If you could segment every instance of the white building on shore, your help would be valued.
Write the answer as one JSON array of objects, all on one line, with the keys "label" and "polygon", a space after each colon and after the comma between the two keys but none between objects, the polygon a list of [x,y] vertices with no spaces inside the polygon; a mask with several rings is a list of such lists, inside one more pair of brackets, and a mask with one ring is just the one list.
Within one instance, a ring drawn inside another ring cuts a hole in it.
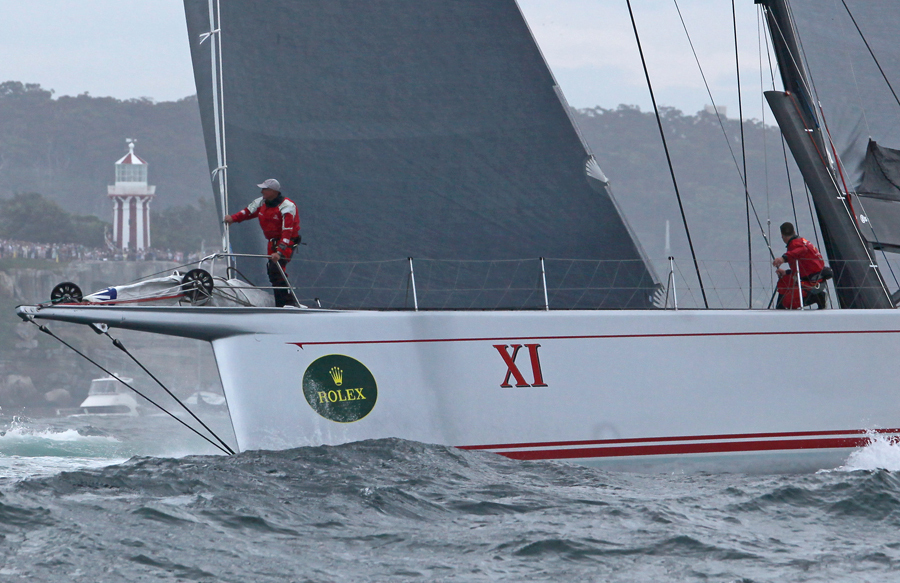
[{"label": "white building on shore", "polygon": [[116,247],[124,252],[131,251],[139,251],[150,247],[150,228],[149,205],[155,194],[156,187],[148,184],[148,164],[134,153],[135,141],[128,139],[129,152],[115,163],[115,185],[108,185],[108,196],[113,202],[113,241]]}]

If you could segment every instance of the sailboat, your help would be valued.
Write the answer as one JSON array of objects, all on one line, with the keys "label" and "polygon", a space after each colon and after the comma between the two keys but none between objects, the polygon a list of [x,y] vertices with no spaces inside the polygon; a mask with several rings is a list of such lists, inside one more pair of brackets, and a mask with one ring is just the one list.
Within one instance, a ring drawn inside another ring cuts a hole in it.
[{"label": "sailboat", "polygon": [[[606,176],[577,129],[563,96],[514,0],[397,0],[382,2],[268,0],[242,3],[185,0],[192,55],[214,191],[223,214],[242,207],[261,179],[276,175],[296,196],[308,245],[290,276],[307,308],[55,304],[18,307],[20,317],[135,330],[209,341],[215,355],[239,450],[278,449],[394,437],[492,452],[522,460],[565,460],[623,470],[804,471],[836,466],[876,436],[900,438],[900,404],[894,380],[900,377],[900,319],[873,253],[890,245],[888,238],[871,239],[850,207],[855,196],[837,180],[838,164],[851,165],[848,153],[827,154],[833,143],[810,91],[810,74],[798,40],[799,7],[814,14],[809,0],[763,1],[786,90],[766,95],[815,198],[827,252],[836,273],[839,310],[660,310],[660,281],[621,212]],[[263,272],[249,260],[264,244],[252,228],[224,234],[229,267],[253,280]]]}]

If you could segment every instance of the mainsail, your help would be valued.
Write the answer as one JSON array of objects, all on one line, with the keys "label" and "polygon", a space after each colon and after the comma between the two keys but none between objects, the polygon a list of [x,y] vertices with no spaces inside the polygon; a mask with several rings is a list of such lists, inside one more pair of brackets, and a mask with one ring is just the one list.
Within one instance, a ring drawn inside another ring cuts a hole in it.
[{"label": "mainsail", "polygon": [[[814,200],[826,250],[835,273],[835,285],[841,308],[890,308],[893,302],[875,256],[878,229],[865,210],[865,198],[856,195],[864,164],[866,139],[860,134],[864,122],[870,134],[883,115],[895,120],[900,107],[896,100],[892,114],[881,87],[892,97],[890,77],[879,72],[877,55],[871,49],[882,45],[867,45],[854,25],[854,10],[874,16],[880,9],[888,20],[898,11],[886,2],[853,2],[853,8],[843,0],[813,2],[809,0],[755,0],[766,7],[766,16],[785,90],[766,92],[766,97]],[[888,141],[895,139],[889,122],[884,122]],[[843,20],[837,11],[844,10]]]},{"label": "mainsail", "polygon": [[900,200],[881,197],[884,187],[873,187],[880,175],[900,173],[897,157],[885,156],[883,148],[900,148],[900,104],[894,92],[900,92],[900,44],[896,41],[900,26],[900,4],[894,0],[791,0],[790,5],[816,97],[820,102],[829,133],[842,163],[848,188],[861,197],[856,213],[863,233],[874,246],[894,250],[900,247]]},{"label": "mainsail", "polygon": [[[258,195],[257,182],[275,176],[300,209],[304,243],[290,269],[303,297],[320,297],[324,306],[367,307],[402,307],[409,299],[388,292],[402,284],[409,269],[406,258],[415,257],[416,271],[430,279],[419,290],[419,306],[447,308],[538,307],[544,300],[527,289],[540,285],[540,257],[544,257],[552,308],[649,308],[657,281],[636,240],[618,210],[607,181],[570,118],[569,109],[514,0],[393,0],[387,3],[364,0],[275,0],[215,3],[211,0],[185,0],[195,77],[211,170],[217,169],[215,120],[222,110],[227,147],[228,208],[234,213]],[[234,252],[259,253],[265,247],[257,228],[247,227],[230,230]],[[214,31],[221,43],[221,67],[215,69],[223,100],[216,104],[210,64],[214,42],[198,43],[201,35]],[[262,281],[262,265],[254,270],[246,261],[238,269]]]}]

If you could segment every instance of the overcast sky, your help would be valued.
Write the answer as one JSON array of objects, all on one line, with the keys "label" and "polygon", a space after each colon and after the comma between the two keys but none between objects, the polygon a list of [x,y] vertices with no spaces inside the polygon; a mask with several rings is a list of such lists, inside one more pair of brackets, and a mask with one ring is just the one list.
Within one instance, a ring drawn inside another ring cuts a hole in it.
[{"label": "overcast sky", "polygon": [[[0,0],[0,81],[13,80],[40,84],[58,95],[88,94],[121,98],[149,97],[157,101],[175,100],[195,93],[182,2],[178,0]],[[621,103],[636,104],[647,110],[651,106],[629,18],[625,0],[519,0],[522,10],[570,104],[576,107],[613,107]],[[693,114],[710,102],[672,0],[632,0],[658,102]],[[727,105],[729,118],[737,116],[737,97],[730,2],[726,0],[678,0],[717,104]],[[760,118],[761,108],[757,13],[753,0],[738,0],[739,40],[745,117]],[[768,80],[767,62],[764,75]]]}]

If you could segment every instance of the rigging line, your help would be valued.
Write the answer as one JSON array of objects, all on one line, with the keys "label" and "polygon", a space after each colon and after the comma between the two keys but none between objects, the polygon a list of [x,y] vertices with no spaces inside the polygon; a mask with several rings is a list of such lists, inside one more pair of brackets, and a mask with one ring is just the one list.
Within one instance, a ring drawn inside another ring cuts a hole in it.
[{"label": "rigging line", "polygon": [[[860,88],[853,61],[848,51],[847,58],[847,63],[850,69],[856,91],[856,95],[857,103],[861,111],[863,120],[865,124],[868,135],[872,136],[871,128],[868,121],[868,117],[865,108],[863,106]],[[845,22],[842,20],[840,24],[842,37],[846,37]],[[837,10],[837,1],[835,0],[834,5],[835,10]]]},{"label": "rigging line", "polygon": [[[812,88],[811,98],[815,100],[815,104],[808,104],[816,121],[825,152],[819,152],[820,159],[827,170],[832,183],[839,194],[844,194],[841,198],[843,206],[871,265],[875,268],[876,277],[881,285],[882,291],[891,299],[886,283],[878,267],[874,252],[870,253],[869,247],[856,220],[849,189],[844,178],[843,165],[830,133],[822,104],[819,98],[814,78],[811,73],[812,69],[807,58],[799,31],[796,27],[792,8],[789,3],[785,3],[789,18],[796,37],[800,57],[805,64],[809,83]],[[839,175],[840,179],[844,186],[843,193],[834,174],[836,170]],[[829,155],[828,148],[830,144],[833,155],[833,160]],[[818,153],[818,147],[813,139],[813,143]],[[814,110],[818,107],[818,117]]]},{"label": "rigging line", "polygon": [[[720,115],[717,108],[700,61],[696,52],[689,32],[679,6],[677,0],[673,0],[687,38],[705,86],[709,97],[716,112],[716,116],[732,157],[735,167],[745,191],[746,195],[749,197],[745,175],[741,171]],[[750,205],[755,215],[757,222],[760,227],[762,236],[771,254],[772,254],[770,239],[767,235],[752,201],[752,197],[750,197]]]},{"label": "rigging line", "polygon": [[[789,161],[786,152],[786,145],[784,136],[779,132],[783,153],[783,157],[785,164],[786,175],[791,202],[794,224],[799,229],[799,224],[794,194],[790,172]],[[766,45],[766,52],[773,92],[776,89],[774,72],[777,66],[777,60],[775,66],[773,66],[768,34],[764,34],[764,37]],[[760,4],[759,8],[761,15],[764,19],[765,16],[763,7]],[[768,27],[764,27],[764,33],[768,30]]]},{"label": "rigging line", "polygon": [[[789,3],[785,3],[789,18],[796,37],[800,57],[805,64],[809,83],[813,89],[809,96],[816,102],[808,104],[815,118],[824,150],[824,157],[813,139],[814,145],[834,187],[839,192],[844,209],[872,267],[884,293],[890,300],[890,294],[873,252],[870,253],[868,244],[857,222],[849,189],[844,178],[843,163],[839,156],[828,127],[824,110],[815,83],[799,31],[796,27],[792,8]],[[842,192],[834,172],[837,172],[844,187]],[[828,148],[829,144],[834,158],[829,155]],[[818,106],[818,115],[815,113]]]},{"label": "rigging line", "polygon": [[[745,175],[742,173],[729,139],[721,117],[718,112],[716,105],[697,54],[694,48],[691,37],[677,2],[677,0],[673,0],[689,43],[709,97],[716,112],[716,116],[732,157],[737,172],[742,185],[748,195]],[[750,206],[756,216],[757,223],[760,225],[761,233],[765,242],[772,254],[770,240],[763,227],[751,198],[750,199]]]},{"label": "rigging line", "polygon": [[[809,96],[812,101],[808,105],[816,121],[821,132],[821,127],[824,123],[824,114],[812,71],[807,55],[803,47],[803,42],[793,14],[793,9],[789,2],[784,3],[789,18],[789,22],[795,36],[800,58],[805,67],[806,75],[808,78],[808,85],[804,83],[808,87],[812,87],[809,91]],[[817,117],[816,110],[817,106],[822,118]]]},{"label": "rigging line", "polygon": [[[787,156],[787,146],[784,140],[784,135],[779,131],[778,133],[781,138],[781,153],[784,158],[784,173],[787,178],[788,184],[788,192],[791,196],[791,209],[794,215],[794,224],[800,229],[800,222],[797,218],[797,204],[794,200],[794,185],[791,179],[791,166]],[[772,91],[775,91],[775,67],[772,66],[772,54],[769,45],[769,35],[765,35],[766,43],[766,56],[769,60],[769,75],[772,79]]]},{"label": "rigging line", "polygon": [[759,67],[760,91],[760,102],[762,122],[763,152],[766,200],[767,234],[771,239],[771,216],[769,176],[768,157],[765,116],[764,77],[764,71],[762,55],[762,40],[763,32],[760,12],[757,9],[757,32]]},{"label": "rigging line", "polygon": [[[849,196],[844,195],[840,197],[844,209],[870,264],[875,270],[876,277],[881,285],[882,290],[890,299],[890,293],[879,269],[874,254],[870,252],[868,244],[859,227],[855,218],[855,214],[849,203]],[[832,185],[839,194],[843,194],[840,187],[837,182],[832,169],[827,160],[827,148],[824,153],[818,149],[819,147],[812,135],[808,134],[824,168],[826,169]],[[799,105],[793,95],[791,100],[799,115]],[[827,146],[825,137],[820,135],[823,143],[823,147]],[[822,129],[820,125],[819,131],[822,135]]]},{"label": "rigging line", "polygon": [[852,21],[865,45],[877,66],[896,101],[900,106],[900,99],[894,89],[883,69],[873,51],[867,40],[856,21],[845,0],[841,0],[841,1]]},{"label": "rigging line", "polygon": [[[228,177],[227,154],[227,144],[225,132],[224,85],[224,72],[223,59],[222,40],[223,34],[221,28],[221,0],[216,0],[216,23],[217,27],[220,31],[215,39],[218,43],[219,93],[219,114],[221,118],[222,163],[224,176],[222,180],[223,181],[225,208],[222,210],[227,213],[228,209],[227,205],[228,201]],[[228,250],[230,253],[230,238],[228,244]]]},{"label": "rigging line", "polygon": [[[822,107],[821,103],[818,104],[822,120],[823,126],[825,130],[832,152],[839,175],[844,187],[844,194],[846,198],[844,207],[849,206],[849,211],[859,234],[862,236],[861,229],[856,223],[856,217],[851,198],[851,194],[857,194],[851,192],[844,176],[842,159],[838,153],[829,129],[826,116]],[[893,267],[882,247],[881,251],[884,258],[888,265],[889,270],[896,284],[900,287],[900,282],[894,272]],[[862,210],[863,214],[868,215],[865,209],[861,198],[857,195],[856,200]],[[871,232],[875,238],[875,242],[880,243],[877,234],[873,225],[869,223]],[[850,67],[857,89],[857,94],[859,90],[858,85],[856,80],[855,71],[852,65],[852,61],[850,61]],[[863,108],[863,114],[867,129],[869,128],[867,118]],[[882,285],[885,293],[889,293],[883,280]],[[875,263],[875,258],[869,255],[871,263]]]},{"label": "rigging line", "polygon": [[[900,282],[897,277],[885,251],[881,244],[873,223],[869,220],[869,227],[875,240],[875,243],[881,247],[880,250],[888,266],[890,272],[896,284],[900,287]],[[861,197],[857,196],[857,201],[864,216],[869,217],[869,214],[865,208]]]},{"label": "rigging line", "polygon": [[127,355],[147,374],[196,421],[211,435],[216,439],[229,454],[234,455],[235,452],[211,429],[179,399],[154,375],[139,361],[130,353],[121,341],[111,336],[107,331],[103,331],[104,335],[108,337],[112,342],[114,346],[122,351]]},{"label": "rigging line", "polygon": [[[766,224],[767,228],[766,233],[767,237],[771,240],[771,198],[769,180],[768,151],[767,148],[767,132],[765,120],[764,73],[762,54],[762,37],[764,36],[761,12],[757,8],[757,32],[759,67],[760,89],[760,100],[762,123],[763,149],[764,172],[765,180],[766,204]],[[774,273],[772,270],[767,270],[769,274],[770,285],[775,286]],[[770,253],[774,257],[774,251],[769,247]]]},{"label": "rigging line", "polygon": [[799,52],[799,57],[802,61],[805,67],[809,81],[809,86],[811,86],[810,97],[816,103],[810,103],[809,107],[815,110],[815,105],[820,103],[817,88],[815,84],[815,80],[811,73],[812,69],[810,66],[808,58],[803,47],[803,42],[799,30],[797,29],[792,7],[789,2],[785,2],[785,7],[789,16],[789,22],[796,38]]},{"label": "rigging line", "polygon": [[669,151],[665,137],[660,115],[653,91],[646,62],[643,51],[631,4],[631,0],[626,0],[644,72],[655,113],[661,138],[663,144],[668,166],[674,187],[690,250],[704,301],[704,305],[708,310],[709,306],[691,236],[675,174]]},{"label": "rigging line", "polygon": [[52,332],[47,326],[38,324],[33,319],[29,318],[28,321],[38,327],[40,331],[52,337],[57,340],[80,356],[124,385],[153,405],[209,443],[227,455],[232,455],[234,453],[222,448],[219,444],[214,442],[194,428],[183,421],[123,380],[117,375],[113,373],[80,351]]},{"label": "rigging line", "polygon": [[[208,4],[210,27],[215,32],[211,34],[210,52],[211,62],[211,84],[216,145],[217,167],[213,174],[211,179],[218,181],[219,200],[222,214],[228,214],[228,181],[227,158],[225,147],[223,72],[222,66],[221,41],[222,34],[220,8],[219,0],[209,0]],[[227,253],[231,253],[230,238],[230,227],[227,223],[222,226],[222,249]],[[227,266],[234,266],[234,257],[226,257]]]},{"label": "rigging line", "polygon": [[817,223],[814,217],[813,212],[813,204],[808,184],[804,179],[804,184],[808,205],[812,227],[816,238],[816,242],[817,248],[821,248],[821,244],[819,238],[819,234],[816,228]]},{"label": "rigging line", "polygon": [[774,259],[774,253],[772,250],[770,242],[766,235],[765,230],[762,225],[759,215],[751,198],[749,198],[750,208],[757,221],[759,227],[768,249],[770,253],[771,258]]},{"label": "rigging line", "polygon": [[682,280],[685,284],[684,288],[690,296],[695,305],[699,304],[698,303],[695,294],[694,296],[693,288],[687,285],[688,279],[684,275],[680,268],[680,266],[674,258],[673,258],[672,262],[674,266]]},{"label": "rigging line", "polygon": [[[820,149],[814,138],[811,134],[808,135],[830,179],[832,185],[839,194],[843,194],[835,176],[832,162],[829,158],[828,151],[826,145],[833,144],[830,140],[830,136],[823,132],[822,124],[813,108],[812,113],[816,126],[819,131],[822,144],[825,149],[824,153]],[[870,253],[863,236],[856,222],[854,213],[848,204],[848,196],[841,196],[842,205],[850,220],[856,234],[862,245],[871,264],[877,266],[875,259]],[[796,110],[801,117],[800,106],[796,97],[788,93]],[[889,295],[885,284],[876,268],[876,275],[882,285],[884,292]],[[824,114],[820,106],[820,114]],[[839,163],[838,159],[835,163]]]},{"label": "rigging line", "polygon": [[744,176],[741,172],[740,166],[736,158],[736,155],[732,147],[725,128],[709,86],[699,59],[678,4],[677,0],[673,0],[687,38],[709,97],[712,104],[719,124],[726,141],[737,172],[741,180],[742,184],[746,182]]},{"label": "rigging line", "polygon": [[[790,51],[790,47],[785,35],[777,19],[770,19],[774,24],[785,47],[798,73],[802,70],[796,56]],[[812,100],[815,93],[804,76],[798,74],[797,78],[801,84],[801,88],[805,90]],[[817,128],[819,121],[812,104],[806,104],[809,112]],[[793,26],[793,16],[790,12],[791,25]],[[799,34],[797,34],[798,43],[799,45]],[[788,88],[785,87],[785,91],[789,92]],[[801,59],[804,60],[802,56],[801,54]]]},{"label": "rigging line", "polygon": [[743,166],[745,200],[747,231],[748,255],[748,309],[752,307],[753,286],[752,267],[752,244],[750,214],[750,199],[748,187],[746,153],[743,116],[742,111],[742,102],[740,72],[738,43],[735,0],[731,1],[732,6],[734,41],[736,75],[739,112],[741,147]]}]

